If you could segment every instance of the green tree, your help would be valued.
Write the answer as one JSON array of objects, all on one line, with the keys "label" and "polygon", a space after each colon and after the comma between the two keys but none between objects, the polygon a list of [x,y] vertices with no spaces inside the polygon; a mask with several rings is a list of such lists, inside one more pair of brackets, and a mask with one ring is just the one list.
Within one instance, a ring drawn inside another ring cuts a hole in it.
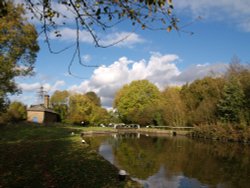
[{"label": "green tree", "polygon": [[153,84],[146,80],[137,80],[139,81],[134,81],[120,89],[116,94],[113,107],[117,109],[120,116],[122,120],[128,123],[138,123],[142,125],[150,124],[154,122],[155,117],[160,118],[156,116],[157,111],[153,109],[157,109],[160,103],[161,94],[157,87]]},{"label": "green tree", "polygon": [[12,1],[1,1],[0,6],[1,9],[0,14],[0,71],[0,112],[4,110],[5,106],[8,104],[8,100],[7,95],[16,93],[19,91],[17,87],[14,79],[18,76],[24,76],[29,75],[32,73],[37,53],[39,49],[37,42],[37,34],[35,29],[33,25],[27,23],[24,17],[24,11],[22,6],[15,6]]},{"label": "green tree", "polygon": [[240,86],[243,91],[245,99],[244,100],[245,103],[242,109],[241,110],[241,123],[245,123],[248,125],[250,125],[250,66],[248,65],[241,64],[241,62],[239,58],[235,56],[231,60],[229,68],[226,74],[225,79],[229,80],[234,79],[236,78],[239,82]]},{"label": "green tree", "polygon": [[51,100],[50,100],[53,110],[59,114],[60,116],[61,121],[64,122],[68,114],[68,110],[69,96],[70,96],[69,92],[65,90],[63,91],[57,91],[59,90],[55,91],[53,95],[51,96]]},{"label": "green tree", "polygon": [[223,89],[223,93],[222,98],[219,102],[218,105],[218,109],[219,117],[220,117],[222,121],[228,122],[239,123],[241,118],[240,118],[242,114],[241,115],[241,111],[243,108],[245,103],[244,99],[245,99],[244,93],[237,78],[233,77],[226,83]]}]

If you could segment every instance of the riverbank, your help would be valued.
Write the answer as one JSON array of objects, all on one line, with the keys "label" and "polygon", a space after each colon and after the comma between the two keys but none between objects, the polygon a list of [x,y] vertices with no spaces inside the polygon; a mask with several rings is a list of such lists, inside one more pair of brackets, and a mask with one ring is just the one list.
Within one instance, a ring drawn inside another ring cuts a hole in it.
[{"label": "riverbank", "polygon": [[90,127],[81,129],[82,131],[82,135],[102,134],[110,134],[115,133],[130,132],[134,133],[151,134],[157,134],[173,136],[179,135],[184,136],[188,135],[190,132],[191,131],[181,130],[169,130],[154,128],[149,128],[131,129],[123,129],[105,128]]},{"label": "riverbank", "polygon": [[187,130],[183,130],[179,129],[175,130],[168,130],[156,128],[151,128],[129,129],[121,129],[105,128],[107,127],[101,128],[96,128],[92,127],[80,129],[82,130],[82,134],[86,135],[97,134],[104,134],[117,133],[128,132],[146,134],[164,135],[173,136],[179,135],[184,136],[192,137],[192,138],[216,140],[222,142],[233,142],[250,143],[250,127],[242,127],[230,125],[222,124],[218,124],[214,125],[202,125],[194,127],[191,131]]},{"label": "riverbank", "polygon": [[192,132],[193,133],[189,134],[190,137],[206,139],[216,140],[224,142],[235,142],[250,143],[250,127],[242,127],[234,125],[218,124],[214,124],[216,125],[204,125],[196,126]]},{"label": "riverbank", "polygon": [[49,125],[43,126],[32,124],[23,123],[23,124],[4,126],[0,127],[1,134],[0,143],[0,150],[1,154],[0,159],[1,163],[0,168],[0,187],[115,187],[140,187],[137,183],[132,181],[128,178],[124,181],[119,181],[118,174],[118,169],[112,165],[86,144],[82,144],[80,136],[80,133],[88,128],[86,128],[71,126],[65,126],[61,124],[55,125]]}]

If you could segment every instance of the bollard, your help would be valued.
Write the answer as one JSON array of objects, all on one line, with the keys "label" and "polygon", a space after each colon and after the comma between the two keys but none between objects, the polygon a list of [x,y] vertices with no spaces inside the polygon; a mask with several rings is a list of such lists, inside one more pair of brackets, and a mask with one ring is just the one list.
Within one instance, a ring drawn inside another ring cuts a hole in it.
[{"label": "bollard", "polygon": [[119,179],[120,181],[124,181],[127,175],[126,171],[124,170],[120,170],[119,173]]}]

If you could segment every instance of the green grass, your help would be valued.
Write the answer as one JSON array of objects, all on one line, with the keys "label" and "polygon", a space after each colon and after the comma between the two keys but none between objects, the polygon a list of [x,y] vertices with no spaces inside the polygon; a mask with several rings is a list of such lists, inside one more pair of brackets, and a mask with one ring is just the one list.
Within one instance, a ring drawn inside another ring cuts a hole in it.
[{"label": "green grass", "polygon": [[[117,178],[118,170],[89,147],[81,143],[80,133],[85,130],[103,130],[103,128],[87,128],[71,126],[55,125],[50,125],[42,126],[31,124],[21,124],[17,125],[11,125],[0,127],[1,134],[0,143],[0,187],[77,187],[138,187],[135,183],[129,180],[121,183]],[[70,133],[72,132],[76,133],[73,135]]]}]

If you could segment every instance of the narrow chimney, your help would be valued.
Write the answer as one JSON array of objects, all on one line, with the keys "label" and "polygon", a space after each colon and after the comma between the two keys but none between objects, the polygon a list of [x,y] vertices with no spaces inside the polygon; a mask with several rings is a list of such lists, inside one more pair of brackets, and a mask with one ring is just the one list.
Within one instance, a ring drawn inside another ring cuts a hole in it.
[{"label": "narrow chimney", "polygon": [[49,108],[49,95],[44,95],[44,106],[45,108]]}]

